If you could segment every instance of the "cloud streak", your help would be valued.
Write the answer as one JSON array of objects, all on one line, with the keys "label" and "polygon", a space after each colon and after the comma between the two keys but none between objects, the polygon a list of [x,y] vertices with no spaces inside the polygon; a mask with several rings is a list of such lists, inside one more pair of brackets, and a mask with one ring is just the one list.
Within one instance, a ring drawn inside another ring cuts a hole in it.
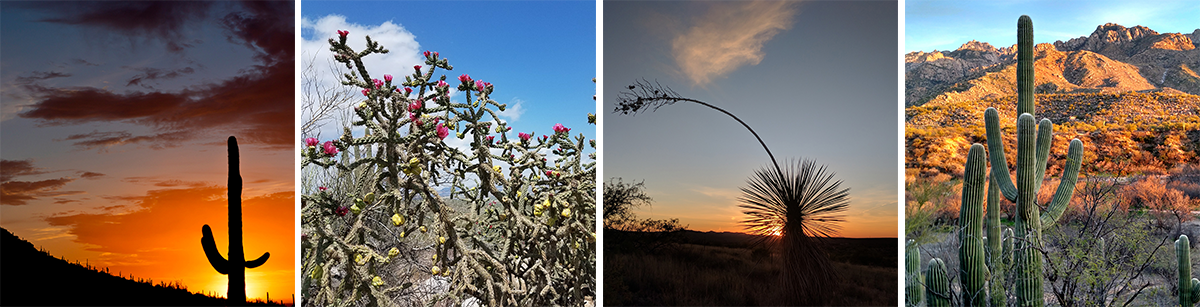
[{"label": "cloud streak", "polygon": [[725,75],[743,66],[756,65],[764,58],[763,45],[777,34],[790,28],[797,12],[796,2],[782,1],[754,1],[748,2],[716,3],[704,14],[695,19],[695,23],[672,40],[672,54],[682,73],[695,85],[704,86]]}]

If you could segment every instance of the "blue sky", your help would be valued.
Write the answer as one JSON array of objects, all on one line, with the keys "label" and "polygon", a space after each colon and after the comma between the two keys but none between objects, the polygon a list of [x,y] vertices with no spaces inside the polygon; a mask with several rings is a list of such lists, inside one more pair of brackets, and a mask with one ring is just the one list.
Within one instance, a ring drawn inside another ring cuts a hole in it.
[{"label": "blue sky", "polygon": [[905,2],[905,52],[943,50],[954,50],[971,39],[989,43],[998,48],[1012,46],[1016,41],[1015,29],[1018,16],[1029,15],[1034,23],[1035,43],[1049,43],[1089,35],[1100,25],[1107,23],[1115,23],[1128,27],[1142,25],[1161,33],[1190,33],[1200,27],[1200,2],[1192,0],[1136,1],[1107,0],[1095,1],[1073,0],[1063,1],[983,1],[911,0]]},{"label": "blue sky", "polygon": [[[376,77],[386,73],[401,76],[412,72],[412,66],[424,63],[420,53],[426,50],[436,51],[454,67],[454,71],[443,71],[451,81],[463,73],[495,85],[492,100],[508,104],[507,120],[513,128],[510,137],[515,139],[517,132],[535,132],[539,135],[552,133],[553,124],[561,123],[572,130],[572,134],[581,133],[595,139],[595,126],[587,123],[587,114],[597,112],[592,96],[597,92],[592,78],[596,77],[595,3],[590,1],[508,2],[473,1],[469,2],[389,2],[303,1],[302,5],[302,57],[309,58],[315,50],[323,62],[329,57],[327,39],[337,36],[336,30],[350,30],[349,44],[357,50],[363,49],[365,33],[391,51],[388,55],[372,55],[367,58],[366,67]],[[329,123],[320,133],[323,140],[340,134],[340,129]],[[460,100],[464,97],[457,93],[452,99]]]},{"label": "blue sky", "polygon": [[670,87],[683,96],[708,102],[730,111],[752,126],[762,137],[781,164],[795,158],[811,158],[828,167],[850,189],[851,203],[841,235],[849,237],[895,237],[897,228],[898,150],[897,49],[898,3],[885,1],[746,2],[614,1],[605,3],[604,162],[604,180],[620,177],[626,182],[644,182],[654,205],[636,213],[643,218],[679,218],[681,223],[702,231],[744,231],[738,223],[744,217],[736,199],[754,171],[771,163],[766,153],[748,131],[730,117],[699,105],[684,102],[664,107],[655,112],[632,116],[611,114],[619,91],[642,77]]}]

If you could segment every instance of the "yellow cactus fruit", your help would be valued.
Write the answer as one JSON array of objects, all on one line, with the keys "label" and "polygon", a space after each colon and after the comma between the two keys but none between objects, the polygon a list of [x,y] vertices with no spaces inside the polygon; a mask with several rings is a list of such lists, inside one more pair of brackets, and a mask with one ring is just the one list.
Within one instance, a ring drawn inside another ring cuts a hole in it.
[{"label": "yellow cactus fruit", "polygon": [[396,257],[398,254],[399,256],[399,251],[397,248],[393,247],[388,252],[388,256],[389,258]]},{"label": "yellow cactus fruit", "polygon": [[438,267],[437,266],[433,266],[431,270],[433,274],[434,275],[440,274],[439,273],[440,271]]},{"label": "yellow cactus fruit", "polygon": [[364,198],[364,201],[369,204],[369,203],[373,203],[375,199],[375,194],[373,192],[367,193]]},{"label": "yellow cactus fruit", "polygon": [[399,237],[402,238],[404,238],[406,236],[406,232],[404,232],[402,231]]},{"label": "yellow cactus fruit", "polygon": [[391,219],[394,226],[399,226],[403,225],[405,221],[403,217],[397,213],[393,215]]},{"label": "yellow cactus fruit", "polygon": [[372,280],[372,285],[377,287],[380,286],[384,285],[384,283],[383,281],[379,276],[375,276]]},{"label": "yellow cactus fruit", "polygon": [[495,172],[500,173],[501,173],[501,166],[497,165],[496,164],[493,168]]},{"label": "yellow cactus fruit", "polygon": [[438,257],[436,256],[438,256],[436,253],[432,255],[432,261],[436,262]]},{"label": "yellow cactus fruit", "polygon": [[365,264],[366,261],[365,256],[364,258],[362,254],[356,254],[355,259],[355,263],[361,265]]},{"label": "yellow cactus fruit", "polygon": [[449,269],[448,269],[443,272],[443,277],[447,277],[451,274],[451,270]]},{"label": "yellow cactus fruit", "polygon": [[446,242],[446,238],[443,236],[439,236],[438,241],[440,244],[444,244]]},{"label": "yellow cactus fruit", "polygon": [[569,218],[571,214],[571,212],[570,208],[564,208],[561,213],[561,215],[565,218]]},{"label": "yellow cactus fruit", "polygon": [[427,228],[425,226],[421,226],[420,225],[419,230],[423,233],[427,232]]}]

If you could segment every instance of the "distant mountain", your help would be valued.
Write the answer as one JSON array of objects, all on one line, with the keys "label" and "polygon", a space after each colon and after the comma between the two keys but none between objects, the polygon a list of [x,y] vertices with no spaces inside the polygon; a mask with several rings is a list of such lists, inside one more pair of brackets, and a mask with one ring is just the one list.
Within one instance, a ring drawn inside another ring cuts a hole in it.
[{"label": "distant mountain", "polygon": [[0,305],[8,306],[19,305],[91,306],[102,305],[141,306],[149,305],[206,306],[225,306],[225,299],[190,292],[182,285],[171,282],[155,284],[147,280],[136,281],[112,275],[105,269],[91,267],[57,258],[46,252],[36,249],[33,244],[18,237],[6,229],[0,227],[0,283],[3,287],[3,292],[0,296]]},{"label": "distant mountain", "polygon": [[[1128,28],[1115,24],[1100,25],[1088,36],[1035,46],[1036,117],[1051,119],[1055,124],[1055,140],[1051,149],[1051,160],[1061,160],[1065,155],[1068,140],[1079,137],[1084,143],[1084,174],[1154,173],[1183,164],[1195,164],[1200,153],[1200,95],[1200,28],[1189,34],[1159,33],[1143,26]],[[1016,116],[1016,46],[996,48],[986,43],[970,41],[953,51],[913,52],[905,55],[906,107],[906,168],[921,175],[946,174],[961,175],[968,145],[985,142],[982,115],[986,108],[995,106],[1000,112],[1006,147],[1015,150],[1014,124]],[[1057,175],[1063,161],[1052,161],[1048,174]]]},{"label": "distant mountain", "polygon": [[[1037,45],[1035,54],[1036,84],[1039,93],[1061,93],[1147,91],[1172,89],[1200,96],[1200,76],[1196,72],[1200,65],[1200,28],[1189,34],[1173,33],[1159,33],[1143,26],[1129,28],[1111,23],[1099,26],[1091,35],[1053,43]],[[916,106],[931,102],[958,102],[1015,95],[1015,47],[996,48],[986,43],[970,41],[953,51],[912,52],[905,55],[906,83],[906,106]]]}]

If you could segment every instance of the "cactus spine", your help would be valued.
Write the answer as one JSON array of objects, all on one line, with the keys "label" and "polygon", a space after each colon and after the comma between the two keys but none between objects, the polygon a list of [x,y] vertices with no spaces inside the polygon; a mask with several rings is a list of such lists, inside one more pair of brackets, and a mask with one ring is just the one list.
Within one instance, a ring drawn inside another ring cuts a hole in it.
[{"label": "cactus spine", "polygon": [[986,166],[986,154],[982,144],[973,144],[969,151],[965,168],[959,223],[959,245],[960,281],[964,290],[963,301],[963,306],[987,306],[987,294],[985,286],[988,275],[985,259],[983,236],[983,206]]},{"label": "cactus spine", "polygon": [[999,126],[999,114],[993,107],[985,111],[986,136],[992,165],[992,175],[1005,198],[1017,203],[1015,231],[1016,241],[1014,260],[1015,287],[1018,306],[1043,306],[1042,257],[1037,251],[1041,244],[1041,230],[1046,226],[1053,225],[1062,214],[1074,191],[1082,156],[1082,142],[1077,139],[1071,140],[1068,151],[1067,164],[1062,173],[1060,184],[1043,214],[1035,202],[1045,170],[1052,138],[1052,122],[1044,118],[1037,126],[1035,140],[1034,107],[1033,27],[1029,16],[1021,16],[1018,21],[1017,84],[1018,91],[1017,150],[1017,182],[1015,186],[1010,177]]},{"label": "cactus spine", "polygon": [[924,286],[924,279],[921,275],[920,270],[921,254],[919,248],[914,240],[908,240],[906,244],[905,257],[906,283],[906,306],[913,307],[919,306],[923,300],[923,296],[925,291]]},{"label": "cactus spine", "polygon": [[244,305],[246,300],[245,283],[245,269],[258,267],[265,263],[269,257],[269,253],[265,253],[257,259],[250,261],[245,261],[243,246],[241,206],[242,179],[240,175],[239,154],[236,138],[232,136],[228,140],[229,175],[228,180],[228,203],[229,247],[228,260],[222,257],[216,245],[211,229],[207,224],[203,226],[201,244],[210,263],[218,272],[229,277],[227,303],[231,305]]},{"label": "cactus spine", "polygon": [[1194,306],[1200,299],[1200,279],[1191,278],[1190,243],[1189,238],[1185,235],[1181,235],[1175,242],[1175,246],[1178,261],[1179,285],[1179,302],[1181,306],[1186,307]]},{"label": "cactus spine", "polygon": [[928,307],[950,307],[950,287],[946,267],[943,261],[937,257],[930,260],[925,274],[926,280],[926,299]]}]

